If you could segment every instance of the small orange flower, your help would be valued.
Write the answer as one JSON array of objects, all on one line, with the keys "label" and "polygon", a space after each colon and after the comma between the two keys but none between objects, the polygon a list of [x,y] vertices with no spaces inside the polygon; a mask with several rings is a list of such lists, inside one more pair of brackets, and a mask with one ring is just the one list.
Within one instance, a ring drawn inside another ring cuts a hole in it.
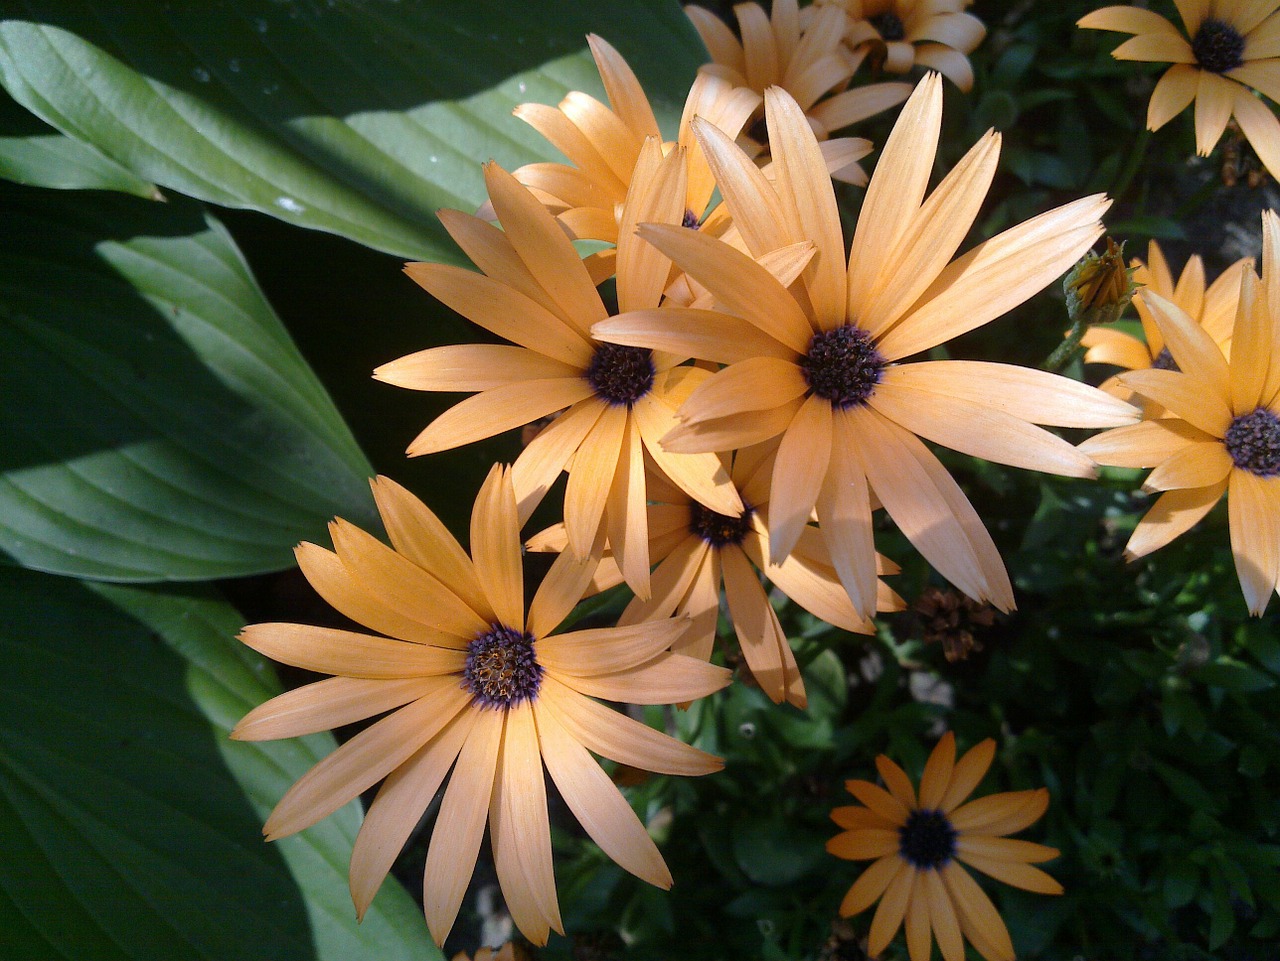
[{"label": "small orange flower", "polygon": [[902,74],[917,65],[940,72],[965,92],[972,88],[974,77],[967,55],[975,49],[986,35],[986,28],[974,15],[964,12],[965,0],[830,0],[846,11],[850,19],[846,40],[857,64],[870,55],[886,72]]},{"label": "small orange flower", "polygon": [[1194,101],[1197,153],[1205,157],[1214,149],[1232,115],[1272,176],[1280,177],[1280,123],[1269,106],[1253,94],[1250,87],[1277,101],[1280,95],[1280,0],[1176,0],[1186,34],[1155,11],[1135,6],[1111,6],[1094,11],[1078,21],[1078,27],[1127,33],[1135,35],[1112,52],[1115,59],[1172,63],[1154,88],[1148,107],[1147,128],[1156,131]]},{"label": "small orange flower", "polygon": [[1156,366],[1119,375],[1119,383],[1162,408],[1161,417],[1098,434],[1082,444],[1080,449],[1104,465],[1153,468],[1143,489],[1163,493],[1134,530],[1125,552],[1133,560],[1168,544],[1204,518],[1225,493],[1228,498],[1230,537],[1238,577],[1250,613],[1260,617],[1280,583],[1280,339],[1280,220],[1274,211],[1263,212],[1263,258],[1261,283],[1251,269],[1243,269],[1229,360],[1210,334],[1180,307],[1150,292],[1144,298],[1175,364],[1166,370]]},{"label": "small orange flower", "polygon": [[644,826],[589,751],[621,763],[668,774],[705,774],[719,769],[722,762],[599,703],[597,697],[630,703],[677,703],[705,696],[729,683],[729,671],[668,650],[687,624],[677,620],[557,634],[556,629],[581,597],[597,564],[566,552],[557,559],[526,610],[517,507],[509,469],[492,468],[472,513],[470,557],[423,502],[384,477],[373,482],[375,499],[394,548],[339,519],[331,527],[335,551],[304,543],[295,552],[306,579],[339,611],[376,634],[284,623],[250,625],[239,639],[276,661],[335,676],[285,693],[251,711],[231,733],[240,740],[267,740],[299,736],[385,714],[307,772],[280,800],[263,829],[271,841],[307,828],[382,781],[355,842],[350,868],[351,896],[361,917],[443,782],[449,776],[430,842],[424,877],[425,914],[433,939],[442,944],[454,922],[488,824],[498,878],[514,922],[531,941],[544,945],[550,929],[562,930],[555,889],[543,767],[589,835],[622,867],[657,886],[670,887],[671,875]]},{"label": "small orange flower", "polygon": [[911,961],[929,961],[932,939],[936,938],[945,961],[963,961],[965,938],[989,961],[1014,961],[1014,952],[1008,931],[996,908],[961,863],[1010,885],[1043,894],[1062,894],[1060,883],[1031,865],[1058,857],[1057,849],[1005,837],[1031,825],[1043,815],[1050,799],[1046,789],[1000,793],[963,803],[987,772],[995,753],[995,742],[987,738],[956,761],[954,736],[948,731],[933,750],[923,772],[918,796],[905,772],[883,754],[875,762],[888,790],[863,780],[847,781],[847,788],[864,806],[837,807],[830,816],[845,831],[826,843],[829,853],[850,860],[874,860],[849,890],[840,907],[842,917],[858,914],[880,900],[871,924],[868,949],[872,956],[880,956],[905,920],[907,945]]}]

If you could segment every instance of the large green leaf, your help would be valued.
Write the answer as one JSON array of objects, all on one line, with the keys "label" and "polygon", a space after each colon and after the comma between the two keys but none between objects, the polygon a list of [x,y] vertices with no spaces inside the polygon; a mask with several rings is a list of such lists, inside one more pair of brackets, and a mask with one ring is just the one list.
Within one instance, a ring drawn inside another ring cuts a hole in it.
[{"label": "large green leaf", "polygon": [[191,579],[243,574],[287,567],[297,540],[324,538],[326,520],[336,513],[369,521],[368,465],[329,399],[271,310],[226,232],[196,204],[178,199],[160,205],[119,194],[34,190],[9,185],[0,190],[0,452],[0,552],[22,565],[60,573],[119,580]]},{"label": "large green leaf", "polygon": [[346,864],[361,815],[355,802],[302,834],[268,846],[260,837],[261,820],[290,784],[335,745],[329,734],[262,745],[229,741],[227,733],[238,717],[279,690],[266,663],[231,639],[243,620],[227,604],[204,592],[94,584],[25,571],[11,571],[0,582],[0,917],[5,961],[407,961],[442,957],[429,940],[421,914],[398,883],[389,880],[359,926],[346,891]]},{"label": "large green leaf", "polygon": [[508,167],[553,156],[545,140],[509,114],[520,101],[556,103],[570,88],[601,92],[583,37],[589,30],[602,34],[628,57],[672,130],[687,89],[704,53],[676,0],[561,0],[434,2],[224,0],[220,3],[135,0],[124,6],[77,0],[0,0],[0,79],[17,100],[48,122],[153,182],[221,205],[253,208],[301,225],[331,231],[398,255],[440,260],[460,257],[433,216],[441,206],[473,210],[484,198],[480,164],[492,158]]},{"label": "large green leaf", "polygon": [[156,187],[112,161],[90,146],[60,133],[20,106],[9,96],[0,94],[0,178],[34,186],[118,190],[153,199],[160,199]]}]

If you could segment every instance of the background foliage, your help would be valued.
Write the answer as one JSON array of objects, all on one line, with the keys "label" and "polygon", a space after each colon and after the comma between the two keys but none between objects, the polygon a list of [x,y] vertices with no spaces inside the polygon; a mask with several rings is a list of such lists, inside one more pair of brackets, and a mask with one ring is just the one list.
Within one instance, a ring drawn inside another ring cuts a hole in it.
[{"label": "background foliage", "polygon": [[[333,745],[329,735],[264,746],[226,740],[236,718],[280,688],[267,665],[232,639],[244,620],[323,620],[289,553],[335,514],[375,526],[365,477],[377,469],[405,483],[459,528],[489,463],[514,456],[514,436],[410,463],[402,448],[451,399],[404,394],[368,378],[380,362],[473,334],[400,274],[403,258],[463,261],[434,220],[438,206],[472,209],[484,199],[478,163],[493,157],[508,168],[552,155],[539,137],[508,114],[519,101],[557,102],[569,88],[601,93],[582,35],[601,33],[636,67],[669,133],[703,52],[674,0],[417,3],[388,0],[140,0],[116,10],[85,2],[0,1],[0,460],[0,837],[0,944],[12,959],[387,959],[439,957],[408,891],[419,890],[424,841],[413,843],[362,925],[356,926],[343,875],[359,815],[355,803],[299,837],[264,846],[258,826],[288,784]],[[1126,566],[1120,548],[1146,505],[1133,472],[1109,471],[1099,483],[1040,477],[946,455],[1010,562],[1020,611],[968,623],[981,649],[960,663],[943,658],[943,626],[919,610],[884,618],[877,638],[851,637],[783,607],[811,689],[808,713],[772,706],[748,680],[682,714],[648,708],[648,719],[728,758],[724,774],[686,782],[616,773],[661,841],[677,882],[671,895],[635,882],[588,844],[562,808],[556,817],[557,875],[570,938],[552,940],[544,958],[857,958],[869,919],[837,920],[834,909],[858,870],[821,850],[846,777],[873,777],[872,756],[886,751],[918,775],[932,737],[950,727],[964,746],[993,735],[1001,748],[984,790],[1048,785],[1055,801],[1035,837],[1064,851],[1049,867],[1068,892],[1052,902],[1005,889],[995,892],[1022,956],[1052,959],[1272,959],[1280,930],[1280,803],[1277,615],[1249,622],[1231,567],[1223,508],[1157,556]],[[1257,243],[1259,209],[1277,203],[1274,187],[1248,188],[1248,147],[1193,161],[1189,113],[1154,136],[1142,131],[1151,68],[1111,60],[1112,37],[1072,27],[1096,3],[978,0],[991,34],[973,57],[978,82],[969,96],[948,87],[942,170],[990,125],[1005,133],[1001,170],[974,241],[1065,199],[1104,189],[1117,199],[1108,227],[1138,254],[1157,236],[1177,266],[1193,248],[1219,268]],[[952,346],[953,355],[1039,365],[1060,339],[1066,316],[1054,291]],[[876,542],[906,568],[893,585],[911,602],[931,584],[930,572],[887,527]],[[450,951],[478,944],[482,902],[470,895]],[[608,620],[624,601],[613,596],[584,616]],[[857,131],[882,144],[891,117]],[[1224,187],[1224,163],[1243,175]]]}]

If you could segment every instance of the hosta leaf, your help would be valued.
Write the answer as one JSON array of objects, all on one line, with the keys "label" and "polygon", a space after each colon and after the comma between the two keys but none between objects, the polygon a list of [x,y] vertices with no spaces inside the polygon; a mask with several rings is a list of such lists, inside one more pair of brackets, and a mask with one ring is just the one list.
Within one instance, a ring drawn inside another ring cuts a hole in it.
[{"label": "hosta leaf", "polygon": [[106,157],[90,146],[60,133],[20,106],[9,96],[0,93],[0,178],[28,185],[49,187],[118,190],[153,199],[160,199],[154,186]]},{"label": "hosta leaf", "polygon": [[361,815],[355,802],[298,836],[269,845],[261,839],[261,820],[292,782],[335,746],[329,734],[276,743],[231,742],[226,733],[242,714],[279,690],[267,664],[231,639],[243,620],[227,604],[205,591],[96,584],[15,570],[0,581],[0,846],[0,914],[6,958],[48,961],[262,961],[423,961],[442,957],[428,939],[421,914],[398,883],[389,881],[359,925],[346,890],[346,865]]},{"label": "hosta leaf", "polygon": [[264,299],[227,233],[196,204],[176,198],[163,204],[111,193],[47,191],[8,186],[0,191],[0,470],[0,552],[23,566],[113,580],[190,579],[244,574],[287,567],[298,539],[325,537],[325,522],[335,513],[365,520],[369,513],[368,466],[331,402]]},{"label": "hosta leaf", "polygon": [[465,3],[233,0],[211,3],[134,0],[125,7],[78,0],[0,0],[0,80],[17,100],[51,124],[156,184],[223,205],[253,208],[301,225],[339,233],[370,246],[405,256],[435,259],[460,257],[434,217],[441,206],[472,210],[484,200],[480,163],[493,159],[509,167],[554,156],[544,139],[509,114],[519,102],[557,103],[570,88],[601,94],[601,86],[584,44],[587,31],[603,34],[629,58],[659,106],[670,136],[696,67],[704,58],[700,43],[674,0],[532,0],[514,7],[505,0],[469,0]]}]

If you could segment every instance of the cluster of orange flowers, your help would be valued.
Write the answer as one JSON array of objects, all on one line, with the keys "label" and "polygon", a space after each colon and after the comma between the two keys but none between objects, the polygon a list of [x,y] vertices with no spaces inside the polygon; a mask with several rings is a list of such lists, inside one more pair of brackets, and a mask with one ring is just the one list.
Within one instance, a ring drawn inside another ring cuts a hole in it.
[{"label": "cluster of orange flowers", "polygon": [[[862,63],[899,74],[920,63],[968,87],[968,53],[985,32],[961,0],[828,0],[806,8],[776,0],[770,17],[753,3],[737,6],[739,35],[699,7],[688,11],[715,60],[694,81],[675,142],[664,141],[645,93],[624,60],[601,38],[588,38],[609,103],[573,91],[557,108],[529,103],[516,110],[570,160],[484,171],[489,200],[477,215],[445,210],[441,222],[480,270],[410,263],[407,273],[440,301],[507,343],[439,346],[382,365],[374,376],[406,389],[472,393],[421,431],[408,453],[425,456],[550,418],[509,467],[494,465],[473,507],[469,555],[426,505],[385,477],[373,489],[392,546],[340,520],[332,524],[333,550],[303,543],[297,558],[308,580],[333,607],[375,634],[278,623],[247,627],[243,642],[277,660],[334,676],[264,703],[235,729],[241,739],[286,738],[386,714],[312,769],[282,799],[265,826],[270,839],[300,831],[382,781],[351,855],[351,894],[361,914],[451,769],[427,855],[423,900],[432,937],[442,943],[454,923],[487,823],[499,880],[515,925],[535,944],[562,928],[553,875],[543,765],[590,837],[626,870],[665,888],[672,878],[644,826],[591,754],[659,773],[694,775],[717,771],[721,761],[598,703],[683,704],[728,685],[730,672],[710,664],[722,594],[746,662],[770,699],[805,706],[805,686],[765,582],[836,627],[871,634],[875,615],[904,605],[880,579],[898,568],[874,549],[873,516],[881,508],[937,571],[970,597],[1011,611],[1014,591],[993,541],[965,495],[924,441],[1004,464],[1068,476],[1093,477],[1099,464],[1155,467],[1146,487],[1165,491],[1128,546],[1139,557],[1187,529],[1229,488],[1233,545],[1250,610],[1259,614],[1280,579],[1280,352],[1280,222],[1267,217],[1262,281],[1242,262],[1209,289],[1197,260],[1176,284],[1153,244],[1138,307],[1149,338],[1145,345],[1103,328],[1088,334],[1089,359],[1132,368],[1101,390],[1046,372],[990,362],[917,359],[934,348],[1005,315],[1059,277],[1101,236],[1105,196],[1084,197],[1013,227],[958,256],[998,167],[1000,134],[989,133],[929,192],[941,124],[942,80],[848,87]],[[887,757],[876,761],[887,788],[849,781],[863,807],[837,808],[832,854],[873,861],[840,907],[851,915],[880,899],[869,941],[878,953],[904,923],[912,961],[927,960],[935,936],[947,961],[962,959],[964,937],[990,961],[1014,958],[1008,933],[990,901],[957,861],[1030,891],[1062,890],[1032,865],[1058,852],[1007,837],[1044,813],[1046,791],[1005,793],[963,805],[995,755],[989,740],[958,759],[948,734],[930,757],[918,791]],[[831,178],[865,182],[857,163],[871,145],[827,134],[907,99],[870,181],[848,246]],[[526,608],[520,530],[564,473],[563,523],[529,537],[524,547],[558,555]],[[615,628],[558,631],[581,597],[625,582],[634,595]],[[1043,427],[1114,428],[1074,447]],[[582,257],[573,240],[604,241],[606,249]],[[1138,26],[1113,14],[1093,26]],[[616,307],[598,289],[613,279]]]}]

